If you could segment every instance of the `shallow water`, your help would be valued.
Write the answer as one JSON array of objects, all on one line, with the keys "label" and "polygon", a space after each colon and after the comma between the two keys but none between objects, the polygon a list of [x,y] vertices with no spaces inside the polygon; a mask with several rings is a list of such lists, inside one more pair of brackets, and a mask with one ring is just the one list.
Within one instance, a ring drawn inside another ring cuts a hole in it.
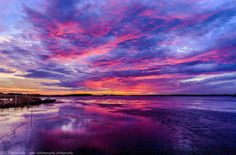
[{"label": "shallow water", "polygon": [[64,152],[76,154],[232,154],[236,153],[236,98],[232,97],[151,97],[58,97],[56,103],[48,105],[41,105],[36,107],[4,110],[0,111],[0,154],[14,153],[23,154],[31,154],[34,152]]}]

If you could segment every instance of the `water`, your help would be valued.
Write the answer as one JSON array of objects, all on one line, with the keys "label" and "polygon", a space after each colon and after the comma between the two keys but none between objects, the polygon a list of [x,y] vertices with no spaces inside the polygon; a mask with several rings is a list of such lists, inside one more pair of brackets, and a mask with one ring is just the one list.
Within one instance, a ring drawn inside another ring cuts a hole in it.
[{"label": "water", "polygon": [[78,154],[236,154],[236,98],[232,97],[58,97],[56,103],[48,105],[41,105],[36,107],[1,110],[0,115],[0,154],[27,154],[51,152],[57,153],[60,152]]}]

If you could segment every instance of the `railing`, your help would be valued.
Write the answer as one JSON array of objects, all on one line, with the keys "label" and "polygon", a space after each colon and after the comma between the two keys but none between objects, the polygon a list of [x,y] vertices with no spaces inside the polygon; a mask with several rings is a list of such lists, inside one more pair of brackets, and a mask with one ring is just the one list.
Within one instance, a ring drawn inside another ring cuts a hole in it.
[{"label": "railing", "polygon": [[26,95],[0,95],[0,108],[8,107],[12,106],[12,107],[20,105],[18,106],[27,106],[27,105],[40,103],[43,101],[38,97]]},{"label": "railing", "polygon": [[51,103],[57,101],[54,99],[44,99],[44,100],[39,97],[38,97],[34,95],[0,95],[0,108],[6,108],[17,107],[21,107],[33,105],[37,105],[42,104]]}]

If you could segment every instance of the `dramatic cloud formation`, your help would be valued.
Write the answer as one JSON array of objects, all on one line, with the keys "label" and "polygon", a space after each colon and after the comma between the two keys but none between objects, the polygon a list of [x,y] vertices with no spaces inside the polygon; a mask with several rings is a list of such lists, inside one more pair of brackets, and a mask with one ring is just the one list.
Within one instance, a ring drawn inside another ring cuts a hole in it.
[{"label": "dramatic cloud formation", "polygon": [[[10,77],[15,84],[13,90],[20,86],[16,79],[24,79],[26,86],[29,79],[34,86],[35,91],[47,93],[72,92],[117,93],[138,93],[142,94],[159,93],[234,93],[236,88],[236,0],[201,0],[197,1],[189,0],[142,0],[138,1],[130,0],[91,0],[85,1],[71,0],[38,1],[9,1],[0,5],[1,11],[0,16],[1,20],[0,27],[0,58],[1,64],[0,69],[1,79]],[[0,88],[4,90],[2,84]]]}]

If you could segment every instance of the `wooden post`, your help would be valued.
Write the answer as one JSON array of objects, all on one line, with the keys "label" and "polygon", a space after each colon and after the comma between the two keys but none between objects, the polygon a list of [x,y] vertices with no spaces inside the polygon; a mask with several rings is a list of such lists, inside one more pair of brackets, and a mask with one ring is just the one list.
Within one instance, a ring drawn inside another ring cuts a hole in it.
[{"label": "wooden post", "polygon": [[28,93],[26,96],[27,98],[28,105],[29,107],[29,102]]}]

